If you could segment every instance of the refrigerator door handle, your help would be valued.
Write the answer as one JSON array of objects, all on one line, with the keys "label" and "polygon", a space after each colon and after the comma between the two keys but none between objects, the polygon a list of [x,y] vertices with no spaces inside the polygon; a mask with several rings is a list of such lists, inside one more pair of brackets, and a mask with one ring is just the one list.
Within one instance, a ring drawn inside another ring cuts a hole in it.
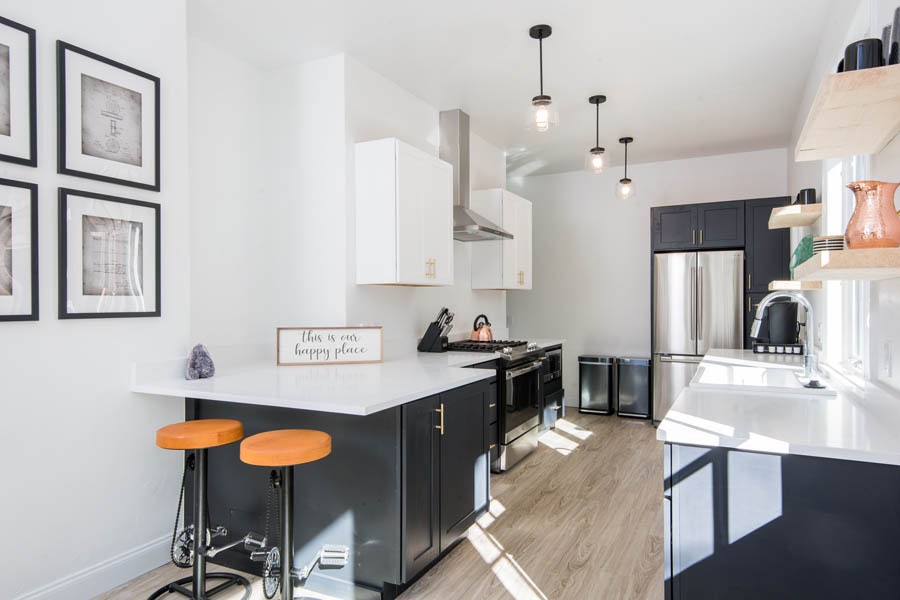
[{"label": "refrigerator door handle", "polygon": [[703,339],[703,268],[701,265],[698,269],[697,283],[698,289],[698,310],[697,327],[698,331],[697,336],[698,341]]},{"label": "refrigerator door handle", "polygon": [[697,356],[681,356],[663,355],[659,355],[659,361],[669,363],[700,363],[703,359],[703,357]]},{"label": "refrigerator door handle", "polygon": [[696,308],[696,267],[691,267],[690,274],[690,341],[696,341],[696,335],[695,331],[697,319]]}]

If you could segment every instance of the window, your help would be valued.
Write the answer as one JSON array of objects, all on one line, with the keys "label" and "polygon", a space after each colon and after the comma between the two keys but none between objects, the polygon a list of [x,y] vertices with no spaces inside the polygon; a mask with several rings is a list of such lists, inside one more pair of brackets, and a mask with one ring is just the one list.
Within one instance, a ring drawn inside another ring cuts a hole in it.
[{"label": "window", "polygon": [[[869,283],[862,281],[834,281],[825,283],[825,329],[826,333],[824,353],[825,360],[846,374],[855,377],[863,377],[867,375]],[[867,156],[858,156],[848,159],[826,161],[825,167],[823,234],[835,235],[844,231],[854,208],[855,202],[854,194],[846,187],[849,182],[868,178],[869,160]]]}]

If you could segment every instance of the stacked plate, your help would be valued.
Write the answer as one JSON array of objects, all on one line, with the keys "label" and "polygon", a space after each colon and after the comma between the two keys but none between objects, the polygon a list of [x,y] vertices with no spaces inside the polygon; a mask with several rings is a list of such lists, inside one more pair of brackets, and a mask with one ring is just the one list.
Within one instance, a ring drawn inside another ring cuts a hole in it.
[{"label": "stacked plate", "polygon": [[813,238],[813,255],[817,254],[823,251],[838,251],[844,249],[844,235],[831,235],[829,236],[817,236]]}]

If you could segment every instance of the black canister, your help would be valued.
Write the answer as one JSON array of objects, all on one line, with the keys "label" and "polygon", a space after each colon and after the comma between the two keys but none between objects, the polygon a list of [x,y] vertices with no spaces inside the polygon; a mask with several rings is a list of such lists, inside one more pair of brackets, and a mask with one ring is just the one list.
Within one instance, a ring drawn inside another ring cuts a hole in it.
[{"label": "black canister", "polygon": [[797,196],[797,204],[815,204],[817,201],[816,194],[816,190],[813,188],[807,188],[800,191]]},{"label": "black canister", "polygon": [[844,56],[843,67],[843,71],[850,71],[883,66],[884,64],[884,58],[882,42],[881,38],[868,38],[851,43],[846,47]]},{"label": "black canister", "polygon": [[799,340],[799,327],[797,318],[798,308],[798,304],[794,302],[773,302],[767,307],[769,331],[769,344],[796,344]]}]

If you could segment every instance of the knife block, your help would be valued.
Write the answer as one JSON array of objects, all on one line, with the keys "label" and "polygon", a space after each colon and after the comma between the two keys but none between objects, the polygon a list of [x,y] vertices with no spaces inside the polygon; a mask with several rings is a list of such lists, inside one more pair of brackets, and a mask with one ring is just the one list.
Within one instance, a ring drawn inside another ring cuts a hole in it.
[{"label": "knife block", "polygon": [[436,322],[431,322],[421,340],[417,348],[421,352],[446,352],[448,345],[448,337],[440,335],[441,329]]}]

